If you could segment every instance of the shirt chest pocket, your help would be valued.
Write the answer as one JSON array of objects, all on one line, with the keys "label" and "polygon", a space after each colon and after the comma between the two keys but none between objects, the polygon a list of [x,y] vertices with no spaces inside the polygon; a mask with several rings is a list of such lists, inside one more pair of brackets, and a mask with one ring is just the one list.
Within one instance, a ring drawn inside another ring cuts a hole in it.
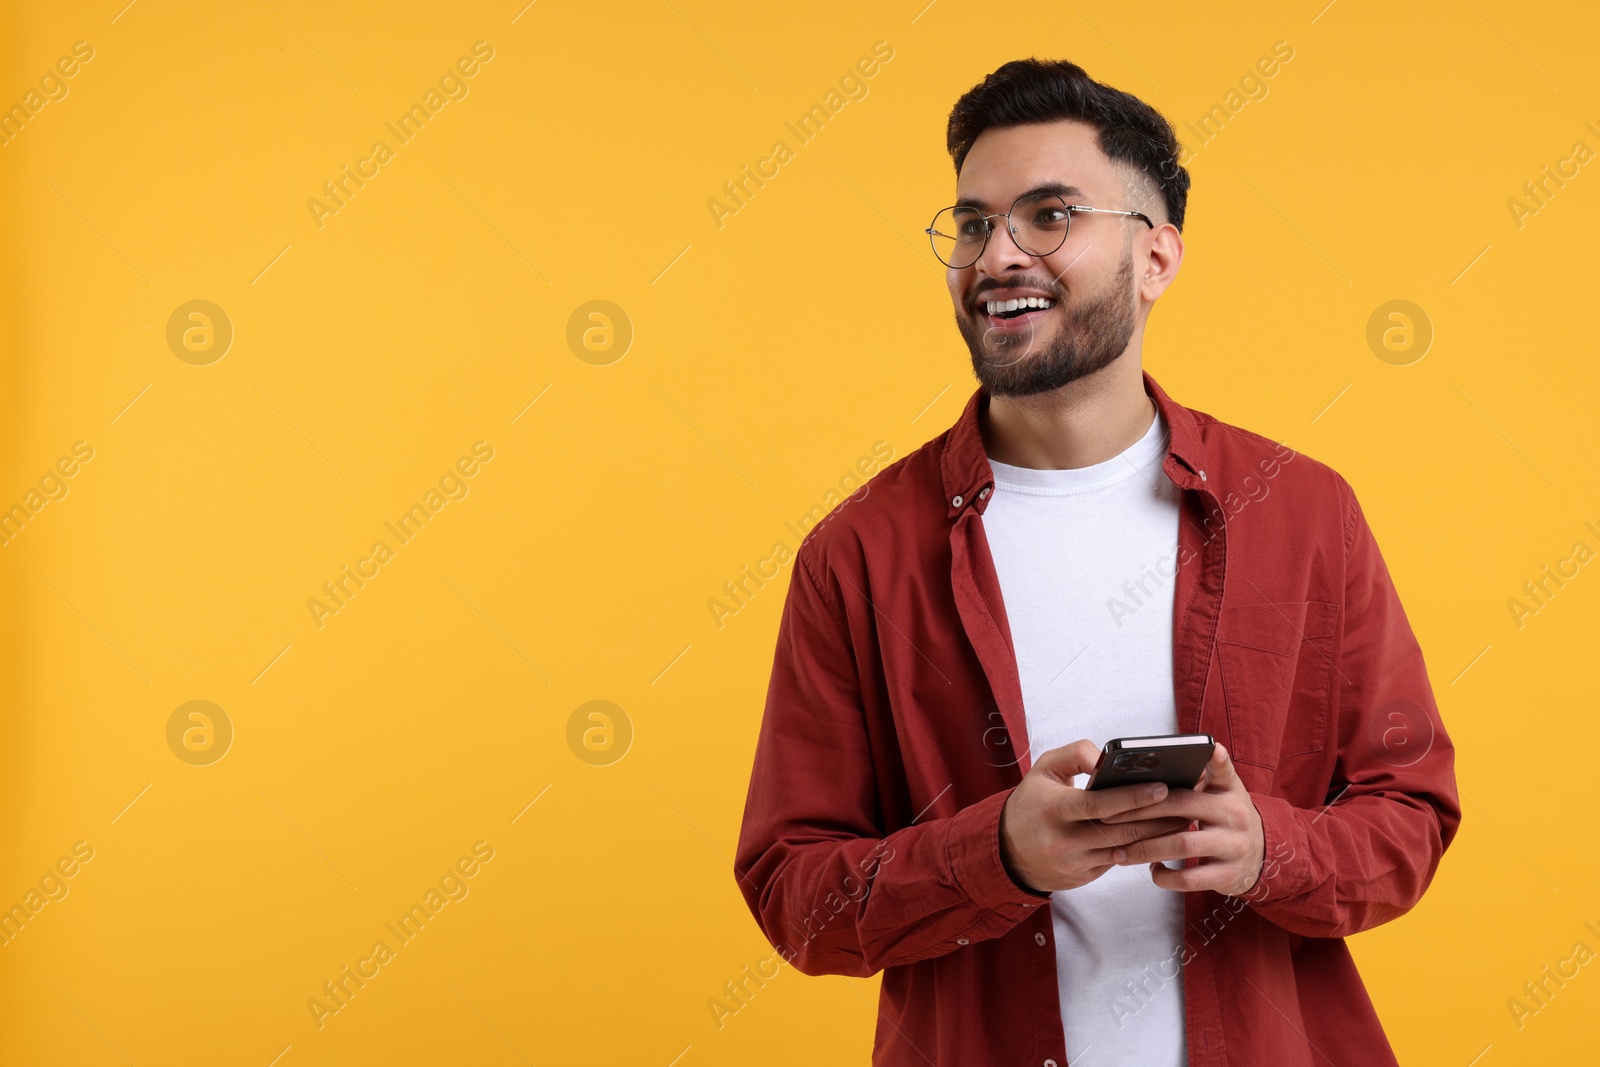
[{"label": "shirt chest pocket", "polygon": [[1282,760],[1323,750],[1328,742],[1333,648],[1338,616],[1337,604],[1314,601],[1223,606],[1218,621],[1217,645],[1225,709],[1231,740],[1229,750],[1234,760],[1274,770]]}]

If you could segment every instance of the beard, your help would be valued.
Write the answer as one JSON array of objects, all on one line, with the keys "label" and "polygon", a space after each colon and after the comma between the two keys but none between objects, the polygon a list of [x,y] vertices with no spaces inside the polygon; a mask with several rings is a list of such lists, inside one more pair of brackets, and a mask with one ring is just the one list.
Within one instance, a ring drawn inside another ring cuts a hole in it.
[{"label": "beard", "polygon": [[1053,310],[1064,319],[1049,342],[1040,345],[1034,329],[1011,335],[989,328],[976,317],[957,312],[957,325],[970,350],[974,374],[990,396],[1023,397],[1054,390],[1104,369],[1125,352],[1136,325],[1131,297],[1133,265],[1130,247],[1115,278],[1102,295],[1069,306],[1058,298]]}]

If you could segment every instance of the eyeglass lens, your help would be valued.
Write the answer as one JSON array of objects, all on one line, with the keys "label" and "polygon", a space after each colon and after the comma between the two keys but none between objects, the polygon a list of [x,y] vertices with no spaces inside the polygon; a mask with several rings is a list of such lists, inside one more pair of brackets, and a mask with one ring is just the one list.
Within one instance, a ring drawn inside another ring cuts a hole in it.
[{"label": "eyeglass lens", "polygon": [[[1072,215],[1063,199],[1056,194],[1038,194],[1020,199],[1010,208],[1009,217],[1014,239],[1022,251],[1034,257],[1052,255],[1065,241]],[[960,269],[975,263],[985,246],[990,226],[981,210],[971,207],[945,208],[937,215],[931,228],[933,247],[941,261],[954,268]]]}]

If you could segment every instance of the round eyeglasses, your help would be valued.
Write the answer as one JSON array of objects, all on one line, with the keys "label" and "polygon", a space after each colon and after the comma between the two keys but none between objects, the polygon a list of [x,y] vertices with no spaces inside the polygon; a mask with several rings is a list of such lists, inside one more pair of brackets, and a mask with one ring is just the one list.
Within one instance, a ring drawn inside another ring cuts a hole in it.
[{"label": "round eyeglasses", "polygon": [[942,209],[925,230],[940,261],[954,269],[963,269],[974,264],[982,254],[994,227],[990,220],[1003,217],[1018,248],[1030,256],[1041,257],[1051,255],[1064,244],[1074,213],[1100,213],[1138,218],[1153,230],[1153,221],[1144,213],[1069,204],[1059,194],[1036,193],[1020,196],[1006,213],[986,215],[974,206],[955,206]]}]

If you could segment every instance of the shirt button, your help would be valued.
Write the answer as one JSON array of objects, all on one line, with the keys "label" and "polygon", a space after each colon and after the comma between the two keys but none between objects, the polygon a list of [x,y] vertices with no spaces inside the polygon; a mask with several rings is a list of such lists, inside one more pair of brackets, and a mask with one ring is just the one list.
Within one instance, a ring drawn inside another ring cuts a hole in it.
[{"label": "shirt button", "polygon": [[960,507],[963,501],[963,497],[960,495],[956,495],[952,501],[952,506]]},{"label": "shirt button", "polygon": [[979,495],[980,499],[986,498],[990,494],[990,489],[987,487],[980,491]]},{"label": "shirt button", "polygon": [[969,945],[969,940],[965,938],[957,939],[957,944],[963,946]]},{"label": "shirt button", "polygon": [[1047,1058],[1043,1063],[1043,1067],[1057,1067],[1057,1062],[1052,1058]]},{"label": "shirt button", "polygon": [[1046,945],[1046,939],[1044,933],[1035,933],[1035,942],[1040,946]]},{"label": "shirt button", "polygon": [[1206,473],[1203,469],[1198,472],[1199,476],[1202,481],[1206,481],[1207,477]]}]

